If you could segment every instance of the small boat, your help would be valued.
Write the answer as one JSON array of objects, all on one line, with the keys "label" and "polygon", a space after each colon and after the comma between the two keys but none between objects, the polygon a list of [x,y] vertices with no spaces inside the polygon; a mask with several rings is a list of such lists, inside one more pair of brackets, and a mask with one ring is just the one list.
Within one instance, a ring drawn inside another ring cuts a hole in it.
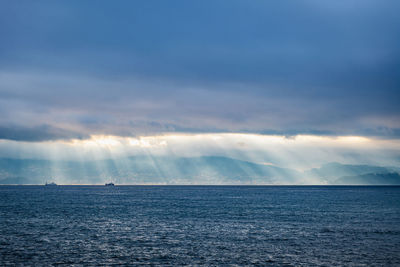
[{"label": "small boat", "polygon": [[111,182],[109,183],[105,183],[105,186],[114,186],[115,184]]},{"label": "small boat", "polygon": [[57,186],[57,184],[53,182],[48,183],[46,180],[45,186]]}]

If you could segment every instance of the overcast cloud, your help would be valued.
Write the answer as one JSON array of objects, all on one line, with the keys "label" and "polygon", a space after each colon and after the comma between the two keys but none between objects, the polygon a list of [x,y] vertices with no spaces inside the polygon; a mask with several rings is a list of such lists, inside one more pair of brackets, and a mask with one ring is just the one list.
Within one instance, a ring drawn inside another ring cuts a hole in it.
[{"label": "overcast cloud", "polygon": [[129,136],[151,135],[169,132],[237,132],[288,135],[304,134],[327,135],[357,135],[384,138],[398,138],[400,134],[400,34],[400,1],[357,0],[340,2],[339,1],[300,1],[117,1],[4,1],[0,10],[0,139],[23,141],[38,141],[68,139],[84,139],[94,134]]}]

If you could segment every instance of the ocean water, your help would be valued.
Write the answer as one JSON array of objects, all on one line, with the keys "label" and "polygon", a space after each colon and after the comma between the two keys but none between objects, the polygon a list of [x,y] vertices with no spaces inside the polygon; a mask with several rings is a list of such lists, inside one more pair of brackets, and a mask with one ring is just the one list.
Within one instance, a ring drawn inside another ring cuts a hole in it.
[{"label": "ocean water", "polygon": [[192,265],[219,266],[223,265],[296,266],[400,266],[400,187],[267,186],[117,186],[113,187],[95,186],[0,186],[0,266],[15,265],[73,265],[78,266],[146,265],[169,265],[173,266]]}]

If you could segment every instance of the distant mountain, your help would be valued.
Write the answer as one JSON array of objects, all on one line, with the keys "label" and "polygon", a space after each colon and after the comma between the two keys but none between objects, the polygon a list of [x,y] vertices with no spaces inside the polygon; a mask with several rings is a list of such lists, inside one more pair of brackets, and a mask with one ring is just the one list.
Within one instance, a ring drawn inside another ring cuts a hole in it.
[{"label": "distant mountain", "polygon": [[320,179],[325,182],[329,184],[334,184],[339,178],[344,177],[353,177],[368,174],[375,174],[373,173],[381,174],[396,173],[400,170],[398,168],[390,167],[386,167],[366,165],[355,165],[343,164],[334,162],[332,163],[325,164],[318,168],[314,168],[305,172],[305,176],[315,177]]},{"label": "distant mountain", "polygon": [[301,174],[293,170],[243,161],[225,157],[196,157],[190,158],[168,157],[141,156],[120,159],[80,162],[68,161],[25,160],[11,159],[0,159],[0,184],[43,184],[47,179],[62,184],[100,184],[111,180],[119,184],[289,184],[302,183],[298,178]]},{"label": "distant mountain", "polygon": [[329,163],[302,173],[287,168],[283,168],[224,157],[209,156],[197,157],[164,157],[148,155],[142,156],[94,161],[57,161],[22,159],[0,159],[0,184],[43,184],[47,181],[59,184],[103,184],[107,182],[113,182],[117,184],[398,184],[398,169],[391,167],[384,167],[365,165],[351,165],[336,163]]},{"label": "distant mountain", "polygon": [[353,176],[345,176],[338,179],[334,182],[335,184],[348,185],[400,185],[400,175],[397,173],[387,173],[379,174],[375,173],[372,173],[368,174]]}]

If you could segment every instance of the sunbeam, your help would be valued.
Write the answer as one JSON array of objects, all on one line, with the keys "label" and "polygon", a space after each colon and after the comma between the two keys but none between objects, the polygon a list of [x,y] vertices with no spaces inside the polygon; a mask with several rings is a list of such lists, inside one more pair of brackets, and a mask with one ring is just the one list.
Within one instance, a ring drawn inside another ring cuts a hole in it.
[{"label": "sunbeam", "polygon": [[355,136],[313,136],[309,135],[288,137],[284,136],[237,133],[209,133],[205,134],[169,134],[152,136],[130,137],[94,135],[87,139],[79,139],[45,142],[28,142],[0,141],[2,157],[16,158],[21,160],[38,159],[50,162],[49,166],[36,181],[40,183],[50,180],[65,184],[102,184],[108,181],[113,181],[119,184],[258,184],[323,184],[327,182],[325,178],[307,174],[308,170],[333,162],[352,164],[366,164],[378,166],[397,166],[400,146],[399,140],[378,139]]}]

